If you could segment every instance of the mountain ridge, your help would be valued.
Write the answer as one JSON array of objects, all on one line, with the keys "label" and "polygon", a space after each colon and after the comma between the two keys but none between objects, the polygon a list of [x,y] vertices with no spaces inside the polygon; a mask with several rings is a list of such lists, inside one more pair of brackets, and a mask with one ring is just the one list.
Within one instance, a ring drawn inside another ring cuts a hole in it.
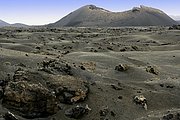
[{"label": "mountain ridge", "polygon": [[0,27],[9,26],[10,24],[0,19]]},{"label": "mountain ridge", "polygon": [[139,7],[134,7],[133,9],[121,12],[114,12],[107,10],[103,8],[98,7],[94,5],[86,5],[72,12],[58,21],[54,23],[47,25],[50,27],[90,27],[95,26],[106,27],[110,27],[129,26],[149,26],[166,25],[170,25],[177,24],[177,22],[175,21],[162,11],[161,10],[150,7],[147,7],[142,5]]},{"label": "mountain ridge", "polygon": [[12,24],[6,22],[2,20],[0,20],[0,27],[30,27],[28,25],[20,23],[16,23]]}]

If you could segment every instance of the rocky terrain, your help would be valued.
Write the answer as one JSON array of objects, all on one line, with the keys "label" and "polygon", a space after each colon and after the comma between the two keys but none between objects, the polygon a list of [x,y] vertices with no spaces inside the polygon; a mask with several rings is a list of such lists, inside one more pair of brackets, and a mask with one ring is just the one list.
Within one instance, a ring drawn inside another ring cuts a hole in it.
[{"label": "rocky terrain", "polygon": [[26,120],[30,119],[37,120],[72,120],[76,119],[87,120],[173,120],[180,120],[180,42],[180,35],[179,26],[173,26],[171,27],[125,27],[89,28],[87,27],[79,28],[15,28],[9,27],[0,29],[0,116],[0,120]]},{"label": "rocky terrain", "polygon": [[171,18],[161,10],[141,5],[140,7],[135,7],[132,9],[127,11],[121,12],[112,12],[102,8],[100,8],[94,5],[88,5],[82,7],[77,10],[74,11],[66,16],[60,20],[54,23],[47,25],[50,27],[61,27],[65,26],[72,27],[95,27],[93,26],[102,27],[111,27],[130,26],[164,26],[177,24],[177,22]]}]

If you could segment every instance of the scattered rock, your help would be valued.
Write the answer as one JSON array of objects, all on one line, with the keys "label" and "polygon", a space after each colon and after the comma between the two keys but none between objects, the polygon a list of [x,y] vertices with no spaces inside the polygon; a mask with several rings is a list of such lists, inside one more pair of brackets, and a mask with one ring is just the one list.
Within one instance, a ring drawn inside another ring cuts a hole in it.
[{"label": "scattered rock", "polygon": [[86,69],[90,71],[94,71],[96,67],[96,63],[91,61],[89,62],[83,62],[81,63],[85,68]]},{"label": "scattered rock", "polygon": [[16,81],[23,81],[27,80],[27,78],[26,73],[28,73],[24,70],[20,68],[18,69],[14,72],[13,80]]},{"label": "scattered rock", "polygon": [[123,99],[123,97],[122,96],[118,96],[118,99]]},{"label": "scattered rock", "polygon": [[121,71],[127,71],[129,68],[127,64],[119,64],[121,65],[117,65],[115,68],[115,70],[123,72]]},{"label": "scattered rock", "polygon": [[108,50],[113,50],[113,48],[111,47],[107,47]]},{"label": "scattered rock", "polygon": [[146,71],[153,74],[158,75],[159,73],[159,72],[156,66],[147,66]]},{"label": "scattered rock", "polygon": [[147,102],[146,98],[142,95],[138,95],[140,96],[136,96],[134,97],[134,101],[137,105],[138,104],[142,105],[145,110],[147,110]]},{"label": "scattered rock", "polygon": [[127,49],[124,48],[120,49],[120,52],[125,52],[126,50]]},{"label": "scattered rock", "polygon": [[138,51],[138,47],[136,46],[131,46],[133,50]]},{"label": "scattered rock", "polygon": [[72,68],[69,64],[64,61],[50,60],[46,61],[45,59],[41,64],[40,62],[40,66],[39,70],[42,71],[47,72],[51,74],[60,74],[60,73],[64,75],[72,75],[72,70],[71,72]]},{"label": "scattered rock", "polygon": [[108,106],[103,106],[103,107],[99,112],[100,116],[106,116],[109,112],[109,110]]},{"label": "scattered rock", "polygon": [[164,84],[160,84],[161,87],[164,87]]},{"label": "scattered rock", "polygon": [[15,117],[15,115],[8,111],[4,116],[3,116],[5,120],[17,120],[19,119]]},{"label": "scattered rock", "polygon": [[84,66],[80,66],[80,67],[82,70],[86,70]]},{"label": "scattered rock", "polygon": [[115,117],[116,115],[113,111],[109,112],[111,113],[111,116]]},{"label": "scattered rock", "polygon": [[177,113],[176,116],[177,120],[180,120],[180,113]]},{"label": "scattered rock", "polygon": [[171,88],[171,89],[175,87],[172,85],[167,85],[166,88]]},{"label": "scattered rock", "polygon": [[54,60],[47,60],[49,61],[43,60],[42,63],[41,63],[43,68],[47,68],[53,65],[50,65],[56,61]]},{"label": "scattered rock", "polygon": [[18,63],[20,64],[17,64],[17,66],[24,67],[26,67],[26,65],[22,63]]},{"label": "scattered rock", "polygon": [[174,116],[173,114],[169,114],[165,116],[164,115],[163,120],[172,120]]},{"label": "scattered rock", "polygon": [[123,89],[119,86],[112,84],[111,87],[116,90],[121,90]]},{"label": "scattered rock", "polygon": [[65,115],[68,117],[77,119],[82,117],[86,114],[89,113],[87,112],[91,110],[88,106],[87,104],[85,107],[80,105],[76,105],[78,106],[69,109],[65,111]]},{"label": "scattered rock", "polygon": [[26,118],[30,118],[43,117],[54,114],[58,111],[56,100],[54,95],[47,89],[40,84],[31,84],[26,81],[21,81],[17,82],[9,82],[5,89],[4,95],[2,103],[6,108],[16,111],[17,113],[18,114]]},{"label": "scattered rock", "polygon": [[34,48],[40,50],[42,48],[39,46],[37,46]]},{"label": "scattered rock", "polygon": [[94,52],[98,52],[98,50],[94,50]]},{"label": "scattered rock", "polygon": [[180,120],[180,113],[170,113],[164,116],[163,117],[162,119],[165,120]]},{"label": "scattered rock", "polygon": [[0,86],[5,86],[7,83],[5,80],[0,80]]},{"label": "scattered rock", "polygon": [[174,25],[170,27],[169,26],[169,30],[180,30],[180,25]]},{"label": "scattered rock", "polygon": [[64,55],[65,55],[71,52],[69,51],[65,51],[61,53]]}]

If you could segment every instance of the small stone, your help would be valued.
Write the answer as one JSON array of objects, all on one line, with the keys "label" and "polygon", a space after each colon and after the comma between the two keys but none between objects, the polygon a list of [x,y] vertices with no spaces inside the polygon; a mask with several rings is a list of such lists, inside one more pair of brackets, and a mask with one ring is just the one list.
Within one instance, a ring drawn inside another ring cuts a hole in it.
[{"label": "small stone", "polygon": [[79,105],[75,106],[77,107],[71,108],[65,111],[65,115],[68,117],[77,119],[80,118],[89,111],[89,108]]},{"label": "small stone", "polygon": [[4,80],[0,80],[0,86],[4,86],[6,83]]},{"label": "small stone", "polygon": [[124,97],[120,96],[119,95],[118,99],[122,99]]},{"label": "small stone", "polygon": [[17,64],[17,66],[24,67],[26,67],[26,65],[22,63],[18,63],[20,64]]},{"label": "small stone", "polygon": [[42,48],[39,46],[37,46],[34,48],[40,50]]},{"label": "small stone", "polygon": [[165,116],[163,116],[163,120],[170,120],[174,118],[174,115],[170,113],[171,114],[169,114]]},{"label": "small stone", "polygon": [[123,72],[121,71],[127,71],[129,69],[128,65],[124,64],[119,64],[121,65],[117,65],[115,68],[115,70]]},{"label": "small stone", "polygon": [[116,90],[122,90],[122,88],[116,85],[112,84],[111,87]]},{"label": "small stone", "polygon": [[174,88],[174,86],[172,85],[167,85],[166,88]]},{"label": "small stone", "polygon": [[176,115],[176,119],[179,120],[180,120],[180,113],[177,113]]},{"label": "small stone", "polygon": [[133,49],[137,51],[138,49],[138,47],[136,46],[131,46],[132,48]]},{"label": "small stone", "polygon": [[82,70],[86,70],[84,66],[80,66],[80,67]]},{"label": "small stone", "polygon": [[113,50],[113,48],[111,47],[107,47],[108,50]]},{"label": "small stone", "polygon": [[73,95],[71,93],[65,92],[63,94],[64,101],[68,102],[66,103],[71,103],[71,98],[73,98]]},{"label": "small stone", "polygon": [[146,71],[153,74],[158,75],[159,73],[159,72],[156,66],[147,66]]},{"label": "small stone", "polygon": [[138,104],[142,105],[145,110],[147,110],[147,102],[146,98],[142,95],[138,95],[140,96],[135,96],[134,99],[135,103]]},{"label": "small stone", "polygon": [[96,50],[94,50],[94,52],[99,52]]},{"label": "small stone", "polygon": [[164,84],[160,84],[161,87],[164,87]]},{"label": "small stone", "polygon": [[113,111],[109,112],[111,113],[111,116],[115,117],[116,115]]},{"label": "small stone", "polygon": [[105,105],[99,112],[101,117],[102,116],[106,116],[108,114],[109,110],[107,106],[105,108]]}]

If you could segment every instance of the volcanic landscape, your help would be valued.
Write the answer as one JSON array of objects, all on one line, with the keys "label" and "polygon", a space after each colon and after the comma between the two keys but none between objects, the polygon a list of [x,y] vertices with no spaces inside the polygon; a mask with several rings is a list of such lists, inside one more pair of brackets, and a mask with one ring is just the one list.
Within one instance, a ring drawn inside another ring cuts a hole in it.
[{"label": "volcanic landscape", "polygon": [[[66,24],[62,22],[56,27],[59,22],[45,26],[29,27],[13,27],[9,26],[0,28],[0,116],[0,120],[26,120],[30,119],[39,120],[71,120],[75,119],[88,120],[180,120],[180,30],[180,26],[174,24],[177,23],[167,16],[155,21],[164,20],[163,26],[161,25],[150,26],[152,23],[146,25],[136,26],[132,25],[124,26],[119,26],[122,24],[110,24],[113,26],[104,26],[105,22],[100,27],[96,24],[90,25],[90,22],[77,22],[80,18],[75,23],[70,22]],[[143,14],[144,9],[152,11],[150,8],[140,7],[142,8],[134,8],[135,12],[140,12]],[[96,11],[100,10],[109,14],[109,12],[103,9],[97,8],[93,6],[88,6]],[[85,6],[79,10],[88,9]],[[165,14],[158,11],[158,14]],[[134,18],[138,22],[139,18]],[[169,22],[164,19],[168,18]],[[146,14],[144,17],[150,16]],[[100,25],[101,22],[96,22]]]}]

